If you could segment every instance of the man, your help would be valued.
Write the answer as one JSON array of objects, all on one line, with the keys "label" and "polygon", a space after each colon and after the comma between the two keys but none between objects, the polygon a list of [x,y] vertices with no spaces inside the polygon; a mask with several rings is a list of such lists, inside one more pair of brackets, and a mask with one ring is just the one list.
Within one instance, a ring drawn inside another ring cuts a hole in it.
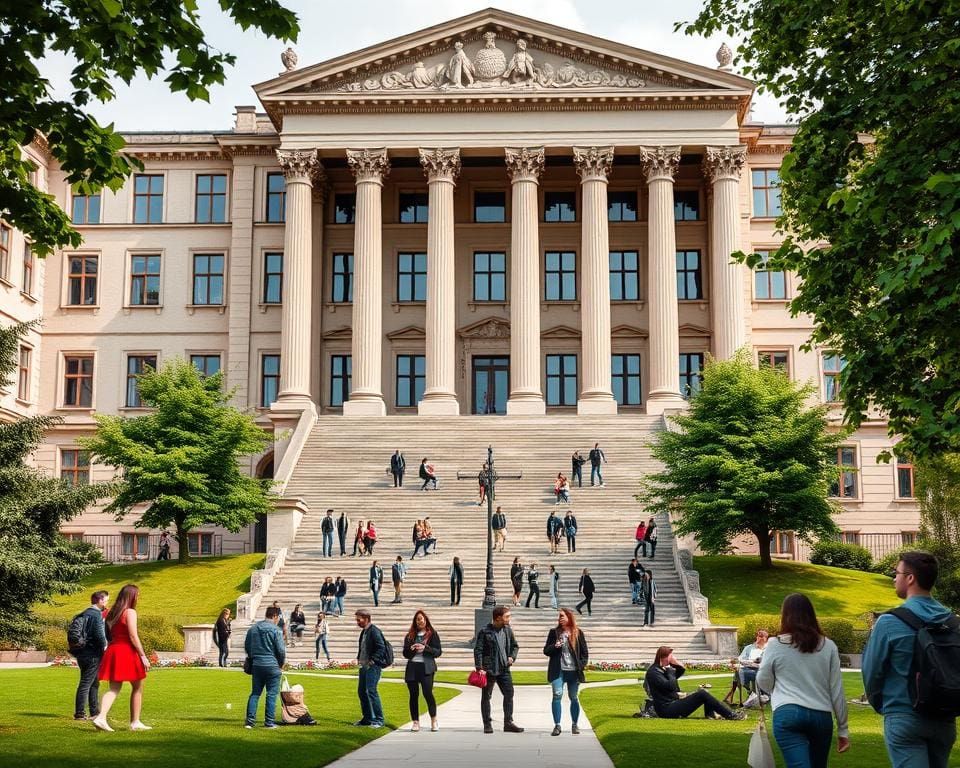
[{"label": "man", "polygon": [[335,527],[335,522],[332,517],[333,513],[333,509],[328,509],[325,516],[322,520],[321,524],[322,540],[322,551],[324,557],[332,557],[333,543],[333,535]]},{"label": "man", "polygon": [[578,449],[572,456],[572,465],[571,486],[574,481],[577,481],[578,487],[582,487],[582,469],[586,460]]},{"label": "man", "polygon": [[159,543],[159,548],[157,560],[169,560],[170,548],[169,535],[167,531],[163,531],[160,536]]},{"label": "man", "polygon": [[354,725],[375,728],[384,727],[384,715],[378,690],[378,686],[383,666],[386,666],[386,643],[382,631],[372,623],[371,613],[358,609],[355,613],[356,624],[361,631],[358,640],[357,664],[359,671],[358,694],[362,716]]},{"label": "man", "polygon": [[538,582],[539,574],[537,569],[537,565],[534,561],[530,566],[527,573],[528,585],[528,596],[525,607],[529,608],[531,601],[535,599],[535,607],[539,609],[539,603],[540,591]]},{"label": "man", "polygon": [[601,464],[606,462],[605,454],[599,447],[599,443],[595,443],[594,447],[589,453],[589,459],[591,463],[591,486],[595,486],[595,480],[599,480],[599,484],[602,488],[605,485],[602,476],[601,469]]},{"label": "man", "polygon": [[391,456],[390,465],[390,470],[394,480],[394,487],[402,487],[403,477],[405,469],[405,460],[402,453],[398,450]]},{"label": "man", "polygon": [[260,697],[265,686],[267,690],[264,724],[266,728],[276,728],[275,717],[276,701],[280,686],[283,666],[285,662],[285,643],[278,625],[281,614],[279,607],[271,606],[266,609],[264,620],[256,623],[248,630],[244,643],[245,653],[252,659],[252,688],[247,704],[245,723],[245,728],[250,729],[254,727]]},{"label": "man", "polygon": [[337,522],[337,531],[341,555],[341,557],[346,556],[346,543],[348,534],[350,530],[350,519],[345,512],[342,512]]},{"label": "man", "polygon": [[513,701],[514,691],[510,668],[515,662],[520,647],[509,625],[511,616],[509,607],[500,604],[493,609],[492,622],[482,629],[477,636],[474,649],[474,661],[476,671],[484,670],[487,675],[487,683],[481,694],[481,713],[485,734],[493,733],[491,714],[491,698],[494,685],[498,686],[503,697],[504,732],[521,733],[524,729],[513,723]]},{"label": "man", "polygon": [[494,550],[503,552],[506,539],[507,522],[505,514],[499,505],[491,520],[491,526],[493,531],[494,541]]},{"label": "man", "polygon": [[[866,696],[874,709],[884,717],[884,738],[891,763],[894,768],[946,768],[956,736],[956,722],[954,718],[937,719],[920,715],[912,707],[909,681],[911,674],[917,630],[896,615],[887,612],[877,619],[864,652],[862,670]],[[911,551],[902,554],[895,570],[894,587],[897,596],[906,601],[896,610],[905,609],[922,622],[932,624],[946,622],[953,618],[951,611],[930,596],[938,576],[938,562],[932,554],[922,551]]]},{"label": "man", "polygon": [[641,593],[643,578],[644,568],[635,556],[631,561],[628,567],[628,580],[630,585],[632,596],[632,605],[641,605]]},{"label": "man", "polygon": [[449,569],[450,587],[450,602],[451,606],[460,604],[462,587],[464,576],[462,565],[459,558],[455,556]]},{"label": "man", "polygon": [[546,533],[550,550],[550,554],[556,554],[558,546],[559,540],[557,533],[558,529],[562,528],[562,524],[561,519],[557,517],[555,512],[551,511],[546,522]]},{"label": "man", "polygon": [[397,604],[402,603],[402,592],[403,584],[407,567],[402,561],[402,556],[398,555],[395,562],[392,566],[391,572],[393,584],[395,592],[395,597],[391,604]]},{"label": "man", "polygon": [[90,598],[91,605],[80,614],[83,625],[84,644],[73,651],[80,671],[80,678],[75,697],[75,720],[85,720],[85,705],[89,704],[89,715],[92,720],[99,715],[99,684],[97,679],[100,663],[107,646],[104,621],[104,615],[107,609],[109,593],[103,590],[93,592]]},{"label": "man", "polygon": [[321,610],[325,615],[332,615],[336,594],[336,587],[331,576],[326,576],[320,590]]},{"label": "man", "polygon": [[334,584],[335,588],[334,602],[338,617],[339,616],[343,616],[343,601],[347,593],[347,581],[340,576],[337,576]]},{"label": "man", "polygon": [[549,572],[548,576],[549,580],[549,592],[551,604],[551,608],[555,610],[559,608],[559,584],[560,576],[553,564],[549,565]]},{"label": "man", "polygon": [[569,510],[563,519],[563,528],[566,536],[568,553],[576,553],[576,538],[578,527],[576,516]]},{"label": "man", "polygon": [[595,586],[588,569],[584,568],[579,581],[578,592],[583,595],[584,599],[576,605],[576,609],[582,616],[582,609],[585,604],[587,608],[588,615],[592,615],[592,600],[595,593]]},{"label": "man", "polygon": [[379,607],[379,595],[383,579],[383,570],[379,565],[377,560],[374,560],[369,570],[369,587],[373,594],[375,607]]}]

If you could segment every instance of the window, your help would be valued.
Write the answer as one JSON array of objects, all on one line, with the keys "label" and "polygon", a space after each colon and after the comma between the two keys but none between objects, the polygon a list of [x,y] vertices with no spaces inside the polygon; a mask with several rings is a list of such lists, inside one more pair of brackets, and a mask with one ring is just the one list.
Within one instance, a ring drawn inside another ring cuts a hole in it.
[{"label": "window", "polygon": [[267,193],[266,198],[266,222],[285,222],[285,179],[283,173],[277,172],[272,173],[267,173],[266,180]]},{"label": "window", "polygon": [[765,269],[766,263],[769,257],[769,251],[764,250],[755,252],[762,257],[761,263],[757,265],[754,275],[754,299],[759,300],[783,300],[787,298],[785,271],[770,271]]},{"label": "window", "polygon": [[840,394],[841,374],[846,365],[845,360],[837,353],[831,351],[822,353],[823,383],[824,397],[824,401],[828,403],[840,402]]},{"label": "window", "polygon": [[426,253],[398,253],[397,297],[399,302],[426,301],[427,259]]},{"label": "window", "polygon": [[901,531],[901,544],[904,546],[909,546],[917,544],[918,540],[918,531]]},{"label": "window", "polygon": [[127,360],[126,391],[125,406],[131,408],[138,408],[143,407],[138,387],[139,377],[149,369],[155,370],[157,366],[157,355],[128,355]]},{"label": "window", "polygon": [[699,251],[676,251],[677,279],[677,296],[679,300],[703,300],[701,261],[701,255]]},{"label": "window", "polygon": [[702,380],[702,373],[704,365],[704,353],[682,353],[679,355],[680,361],[680,373],[679,390],[681,395],[686,399],[696,394],[700,391]]},{"label": "window", "polygon": [[637,251],[611,251],[609,255],[610,301],[637,301],[639,297],[639,260]]},{"label": "window", "polygon": [[608,221],[615,222],[632,222],[637,221],[637,193],[631,190],[629,191],[612,191],[608,192]]},{"label": "window", "polygon": [[547,251],[545,255],[545,288],[544,295],[546,301],[573,301],[577,299],[576,288],[576,252],[557,252]]},{"label": "window", "polygon": [[131,257],[131,281],[130,302],[131,306],[158,306],[160,302],[160,270],[161,258],[159,254],[135,255]]},{"label": "window", "polygon": [[339,193],[334,195],[334,223],[339,224],[351,224],[355,223],[356,202],[356,193]]},{"label": "window", "polygon": [[473,297],[474,301],[506,301],[506,255],[502,252],[474,252],[474,288]]},{"label": "window", "polygon": [[84,532],[78,532],[74,531],[70,532],[61,532],[61,536],[66,540],[70,542],[78,542],[83,541]]},{"label": "window", "polygon": [[506,197],[503,191],[482,192],[478,191],[474,193],[474,221],[478,223],[500,223],[506,221]]},{"label": "window", "polygon": [[163,213],[164,176],[160,175],[136,174],[134,178],[134,223],[146,223],[151,224],[162,223]]},{"label": "window", "polygon": [[31,243],[25,241],[23,254],[22,277],[21,289],[24,293],[32,295],[33,291],[34,257]]},{"label": "window", "polygon": [[353,253],[333,253],[332,283],[332,301],[336,303],[348,303],[353,301]]},{"label": "window", "polygon": [[399,219],[401,223],[426,223],[428,218],[428,193],[417,192],[419,193],[399,193]]},{"label": "window", "polygon": [[674,190],[674,211],[675,221],[695,221],[700,219],[700,207],[699,192],[696,190]]},{"label": "window", "polygon": [[851,446],[841,446],[830,457],[831,462],[838,466],[838,478],[832,482],[828,496],[842,498],[857,498],[857,475],[856,452],[855,448]]},{"label": "window", "polygon": [[280,304],[282,300],[283,252],[265,252],[264,260],[263,304]]},{"label": "window", "polygon": [[210,377],[220,372],[221,368],[221,356],[218,354],[190,354],[190,363],[198,370],[203,377]]},{"label": "window", "polygon": [[90,454],[86,450],[61,448],[61,459],[60,478],[72,486],[88,485],[90,481]]},{"label": "window", "polygon": [[145,533],[121,533],[121,538],[122,552],[123,556],[128,558],[145,559],[149,559],[149,534]]},{"label": "window", "polygon": [[776,217],[781,215],[779,170],[775,169],[757,169],[752,171],[753,203],[753,213],[755,217]]},{"label": "window", "polygon": [[758,353],[758,367],[762,368],[766,367],[779,369],[785,373],[788,373],[789,353],[787,350],[760,350]]},{"label": "window", "polygon": [[349,396],[352,385],[352,355],[331,355],[331,374],[330,407],[342,407],[343,403],[349,400]]},{"label": "window", "polygon": [[794,534],[791,532],[775,531],[770,535],[771,548],[771,552],[777,554],[785,554],[794,555]]},{"label": "window", "polygon": [[859,546],[861,542],[859,531],[842,531],[839,536],[839,541],[844,544],[858,545]]},{"label": "window", "polygon": [[18,386],[17,395],[18,399],[25,402],[29,402],[31,393],[31,372],[32,348],[20,345],[19,354]]},{"label": "window", "polygon": [[910,458],[897,455],[897,494],[899,498],[908,499],[915,497],[914,486],[914,467]]},{"label": "window", "polygon": [[225,258],[224,254],[193,254],[193,287],[192,304],[197,305],[222,305],[224,301],[224,274]]},{"label": "window", "polygon": [[9,280],[10,255],[10,251],[12,235],[12,229],[8,226],[4,224],[0,224],[0,279]]},{"label": "window", "polygon": [[577,356],[573,354],[552,354],[546,356],[547,390],[547,405],[556,406],[571,406],[576,405],[577,397]]},{"label": "window", "polygon": [[570,191],[546,191],[544,195],[544,222],[576,222],[576,192]]},{"label": "window", "polygon": [[208,556],[213,554],[213,533],[192,532],[188,534],[188,551],[191,556]]},{"label": "window", "polygon": [[198,174],[196,178],[195,219],[196,223],[226,223],[227,176],[223,174]]},{"label": "window", "polygon": [[641,388],[640,355],[636,354],[613,354],[612,359],[612,386],[614,398],[619,405],[641,405]]},{"label": "window", "polygon": [[68,288],[68,304],[72,306],[91,306],[97,304],[97,289],[98,255],[74,255],[69,257]]},{"label": "window", "polygon": [[280,354],[263,354],[261,360],[261,407],[268,408],[277,398],[279,393],[280,373]]},{"label": "window", "polygon": [[97,224],[100,222],[101,199],[101,193],[89,194],[81,194],[76,191],[72,193],[71,202],[71,222],[76,225]]},{"label": "window", "polygon": [[94,357],[90,355],[69,355],[64,357],[64,405],[70,407],[92,407],[94,364]]},{"label": "window", "polygon": [[397,355],[397,398],[396,403],[398,407],[414,407],[422,399],[425,386],[425,355]]}]

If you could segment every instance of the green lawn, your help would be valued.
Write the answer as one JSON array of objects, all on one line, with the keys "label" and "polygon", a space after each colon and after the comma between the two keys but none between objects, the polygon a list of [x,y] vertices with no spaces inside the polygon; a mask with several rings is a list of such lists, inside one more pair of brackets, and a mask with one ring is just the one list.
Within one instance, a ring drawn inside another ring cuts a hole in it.
[{"label": "green lawn", "polygon": [[[329,763],[387,731],[350,726],[360,716],[355,681],[323,679],[304,675],[292,675],[290,681],[304,685],[306,703],[319,726],[267,730],[259,727],[247,732],[242,726],[251,679],[242,673],[212,669],[165,669],[150,672],[144,688],[143,720],[155,730],[134,734],[125,729],[129,721],[129,685],[124,688],[109,717],[116,733],[96,733],[90,723],[72,720],[74,694],[79,672],[68,667],[24,670],[0,670],[6,698],[0,714],[0,742],[4,756],[1,764],[19,768],[128,768],[133,765],[217,768],[239,766],[281,766],[285,768],[313,768]],[[380,686],[388,727],[394,728],[408,720],[407,691],[404,685],[387,683]],[[437,688],[435,694],[439,704],[457,695],[455,690]],[[261,699],[257,723],[262,725],[264,704]]]},{"label": "green lawn", "polygon": [[[547,685],[545,667],[544,670],[517,670],[512,673],[514,685]],[[586,671],[587,682],[600,682],[618,679],[639,679],[644,673],[640,671],[608,672],[601,671]],[[465,685],[469,672],[465,670],[446,670],[440,669],[435,675],[435,682]],[[342,669],[340,670],[319,670],[324,674],[356,676],[356,669]],[[403,669],[393,669],[383,673],[383,677],[388,678],[403,679]]]}]

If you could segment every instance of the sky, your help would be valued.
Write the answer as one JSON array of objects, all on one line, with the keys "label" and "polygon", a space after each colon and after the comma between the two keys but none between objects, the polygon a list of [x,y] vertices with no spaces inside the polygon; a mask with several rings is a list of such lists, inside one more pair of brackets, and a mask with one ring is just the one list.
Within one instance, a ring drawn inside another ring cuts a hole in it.
[{"label": "sky", "polygon": [[[227,71],[226,84],[212,88],[210,103],[189,101],[184,94],[171,94],[162,76],[136,79],[128,86],[117,82],[117,98],[110,103],[92,103],[89,110],[104,124],[113,122],[120,131],[223,130],[231,128],[235,105],[256,105],[261,108],[251,85],[276,77],[283,70],[279,55],[287,45],[253,30],[241,31],[220,9],[216,0],[200,0],[201,24],[211,47],[236,54],[237,64]],[[724,40],[735,50],[736,41],[719,36],[707,39],[672,31],[676,21],[693,21],[704,0],[502,0],[495,6],[514,13],[715,69],[715,53]],[[285,6],[299,15],[301,28],[299,39],[293,46],[299,57],[298,68],[309,66],[343,54],[489,7],[496,1],[474,2],[467,0],[350,0],[344,3],[327,0],[282,0]],[[55,96],[62,98],[69,94],[69,74],[73,64],[61,54],[52,53],[39,63],[40,71],[50,80]],[[784,122],[786,114],[771,97],[755,93],[753,119],[770,123]]]}]

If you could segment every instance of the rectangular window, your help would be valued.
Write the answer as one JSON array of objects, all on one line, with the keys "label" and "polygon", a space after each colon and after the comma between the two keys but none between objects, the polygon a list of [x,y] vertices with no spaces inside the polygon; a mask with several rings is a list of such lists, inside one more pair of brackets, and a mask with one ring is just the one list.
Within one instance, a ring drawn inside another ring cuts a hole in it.
[{"label": "rectangular window", "polygon": [[762,368],[766,367],[779,369],[785,373],[788,373],[789,353],[787,350],[761,350],[757,352],[758,358],[758,367]]},{"label": "rectangular window", "polygon": [[97,304],[98,255],[74,255],[69,257],[68,288],[68,304],[72,306],[91,306]]},{"label": "rectangular window", "polygon": [[90,355],[72,355],[64,357],[64,406],[92,407],[94,364],[94,357]]},{"label": "rectangular window", "polygon": [[915,497],[914,486],[914,467],[911,459],[901,456],[897,456],[897,494],[899,498],[907,499]]},{"label": "rectangular window", "polygon": [[193,291],[192,304],[197,305],[220,305],[224,303],[225,258],[224,254],[194,254],[193,261]]},{"label": "rectangular window", "polygon": [[19,350],[19,360],[18,383],[17,398],[22,401],[29,402],[31,393],[31,373],[32,349],[22,345]]},{"label": "rectangular window", "polygon": [[188,534],[188,547],[190,556],[209,556],[213,554],[213,533],[192,532]]},{"label": "rectangular window", "polygon": [[544,222],[576,222],[576,191],[546,191],[544,195]]},{"label": "rectangular window", "polygon": [[860,531],[844,531],[840,533],[839,538],[840,542],[844,544],[857,545],[861,544]]},{"label": "rectangular window", "polygon": [[577,401],[577,354],[551,354],[546,356],[547,405],[554,406],[575,406]]},{"label": "rectangular window", "polygon": [[334,195],[334,223],[339,224],[355,224],[356,200],[356,193],[338,193]]},{"label": "rectangular window", "polygon": [[779,170],[775,169],[754,169],[752,173],[753,203],[753,217],[778,217],[781,213]]},{"label": "rectangular window", "polygon": [[88,451],[76,449],[61,448],[61,459],[60,478],[72,486],[85,485],[90,484],[90,455]]},{"label": "rectangular window", "polygon": [[285,179],[283,173],[276,172],[266,174],[266,222],[285,222]]},{"label": "rectangular window", "polygon": [[901,544],[904,546],[909,546],[917,544],[918,540],[918,531],[901,531]]},{"label": "rectangular window", "polygon": [[200,223],[222,223],[226,221],[227,176],[223,174],[198,174],[196,178],[195,213],[195,222]]},{"label": "rectangular window", "polygon": [[83,225],[96,224],[100,223],[101,199],[101,193],[89,194],[81,194],[77,192],[73,192],[71,198],[71,222],[76,225]]},{"label": "rectangular window", "polygon": [[755,252],[762,257],[762,262],[755,268],[754,295],[755,300],[785,300],[787,296],[785,272],[781,271],[770,271],[765,268],[770,252],[765,250]]},{"label": "rectangular window", "polygon": [[131,257],[131,281],[130,302],[131,306],[156,306],[160,304],[160,273],[161,257],[158,253],[149,255],[135,255]]},{"label": "rectangular window", "polygon": [[696,190],[674,190],[674,207],[675,221],[695,221],[700,219],[700,207],[699,192]]},{"label": "rectangular window", "polygon": [[427,253],[398,253],[397,289],[398,302],[426,301],[427,262]]},{"label": "rectangular window", "polygon": [[126,407],[135,408],[143,407],[138,386],[140,376],[145,373],[148,369],[155,370],[157,366],[157,355],[128,355],[127,360],[126,391],[126,398],[125,403]]},{"label": "rectangular window", "polygon": [[425,355],[397,355],[397,396],[396,403],[398,407],[414,407],[422,399],[425,386]]},{"label": "rectangular window", "polygon": [[221,368],[221,356],[218,354],[193,354],[189,356],[191,363],[203,377],[210,377],[220,372]]},{"label": "rectangular window", "polygon": [[283,252],[265,252],[264,257],[263,304],[280,304],[282,300],[283,262]]},{"label": "rectangular window", "polygon": [[134,179],[134,223],[147,224],[155,224],[162,223],[163,215],[163,202],[164,180],[163,175],[143,174],[135,174]]},{"label": "rectangular window", "polygon": [[613,354],[612,359],[612,386],[614,397],[618,405],[641,405],[641,385],[640,354]]},{"label": "rectangular window", "polygon": [[610,301],[639,301],[639,259],[637,251],[610,251],[609,255]]},{"label": "rectangular window", "polygon": [[261,398],[260,403],[262,408],[268,408],[278,398],[280,379],[280,354],[263,354],[261,358]]},{"label": "rectangular window", "polygon": [[506,194],[501,191],[490,191],[486,192],[478,191],[474,193],[474,221],[478,223],[501,223],[506,221]]},{"label": "rectangular window", "polygon": [[680,361],[680,373],[679,390],[681,395],[686,399],[698,393],[701,387],[704,362],[704,353],[682,353],[679,355]]},{"label": "rectangular window", "polygon": [[332,282],[332,302],[337,303],[350,303],[353,299],[353,267],[354,259],[352,253],[333,253]]},{"label": "rectangular window", "polygon": [[608,192],[608,221],[613,222],[634,222],[638,220],[637,212],[638,208],[636,191],[630,190],[624,191],[612,191]]},{"label": "rectangular window", "polygon": [[70,542],[76,542],[83,541],[83,532],[71,531],[73,532],[61,532],[61,536],[65,539]]},{"label": "rectangular window", "polygon": [[145,533],[121,533],[122,555],[128,558],[145,559],[149,559],[149,534]]},{"label": "rectangular window", "polygon": [[352,355],[331,355],[331,370],[330,407],[342,407],[344,402],[348,401],[352,383]]},{"label": "rectangular window", "polygon": [[831,454],[830,461],[838,467],[837,479],[832,482],[828,496],[840,498],[857,498],[857,475],[856,452],[855,448],[851,446],[842,446],[837,449],[835,453]]},{"label": "rectangular window", "polygon": [[31,243],[27,242],[24,245],[22,271],[22,279],[21,290],[28,295],[33,295],[34,256]]},{"label": "rectangular window", "polygon": [[679,300],[703,300],[701,261],[700,251],[694,250],[690,251],[676,251],[677,279],[677,296]]},{"label": "rectangular window", "polygon": [[822,353],[823,383],[823,387],[824,401],[828,403],[840,402],[841,397],[840,392],[841,374],[846,365],[845,360],[837,353],[831,351]]},{"label": "rectangular window", "polygon": [[428,193],[399,193],[399,219],[400,223],[426,223],[428,218]]},{"label": "rectangular window", "polygon": [[474,286],[473,297],[474,301],[506,301],[506,255],[502,252],[474,252]]},{"label": "rectangular window", "polygon": [[546,301],[573,301],[577,299],[576,284],[576,252],[559,252],[547,251],[545,255],[545,286],[544,295]]},{"label": "rectangular window", "polygon": [[12,229],[8,226],[4,224],[0,224],[0,279],[9,280],[10,256],[10,251],[12,235]]},{"label": "rectangular window", "polygon": [[777,554],[793,554],[794,550],[794,534],[791,532],[776,531],[771,537],[772,551]]}]

